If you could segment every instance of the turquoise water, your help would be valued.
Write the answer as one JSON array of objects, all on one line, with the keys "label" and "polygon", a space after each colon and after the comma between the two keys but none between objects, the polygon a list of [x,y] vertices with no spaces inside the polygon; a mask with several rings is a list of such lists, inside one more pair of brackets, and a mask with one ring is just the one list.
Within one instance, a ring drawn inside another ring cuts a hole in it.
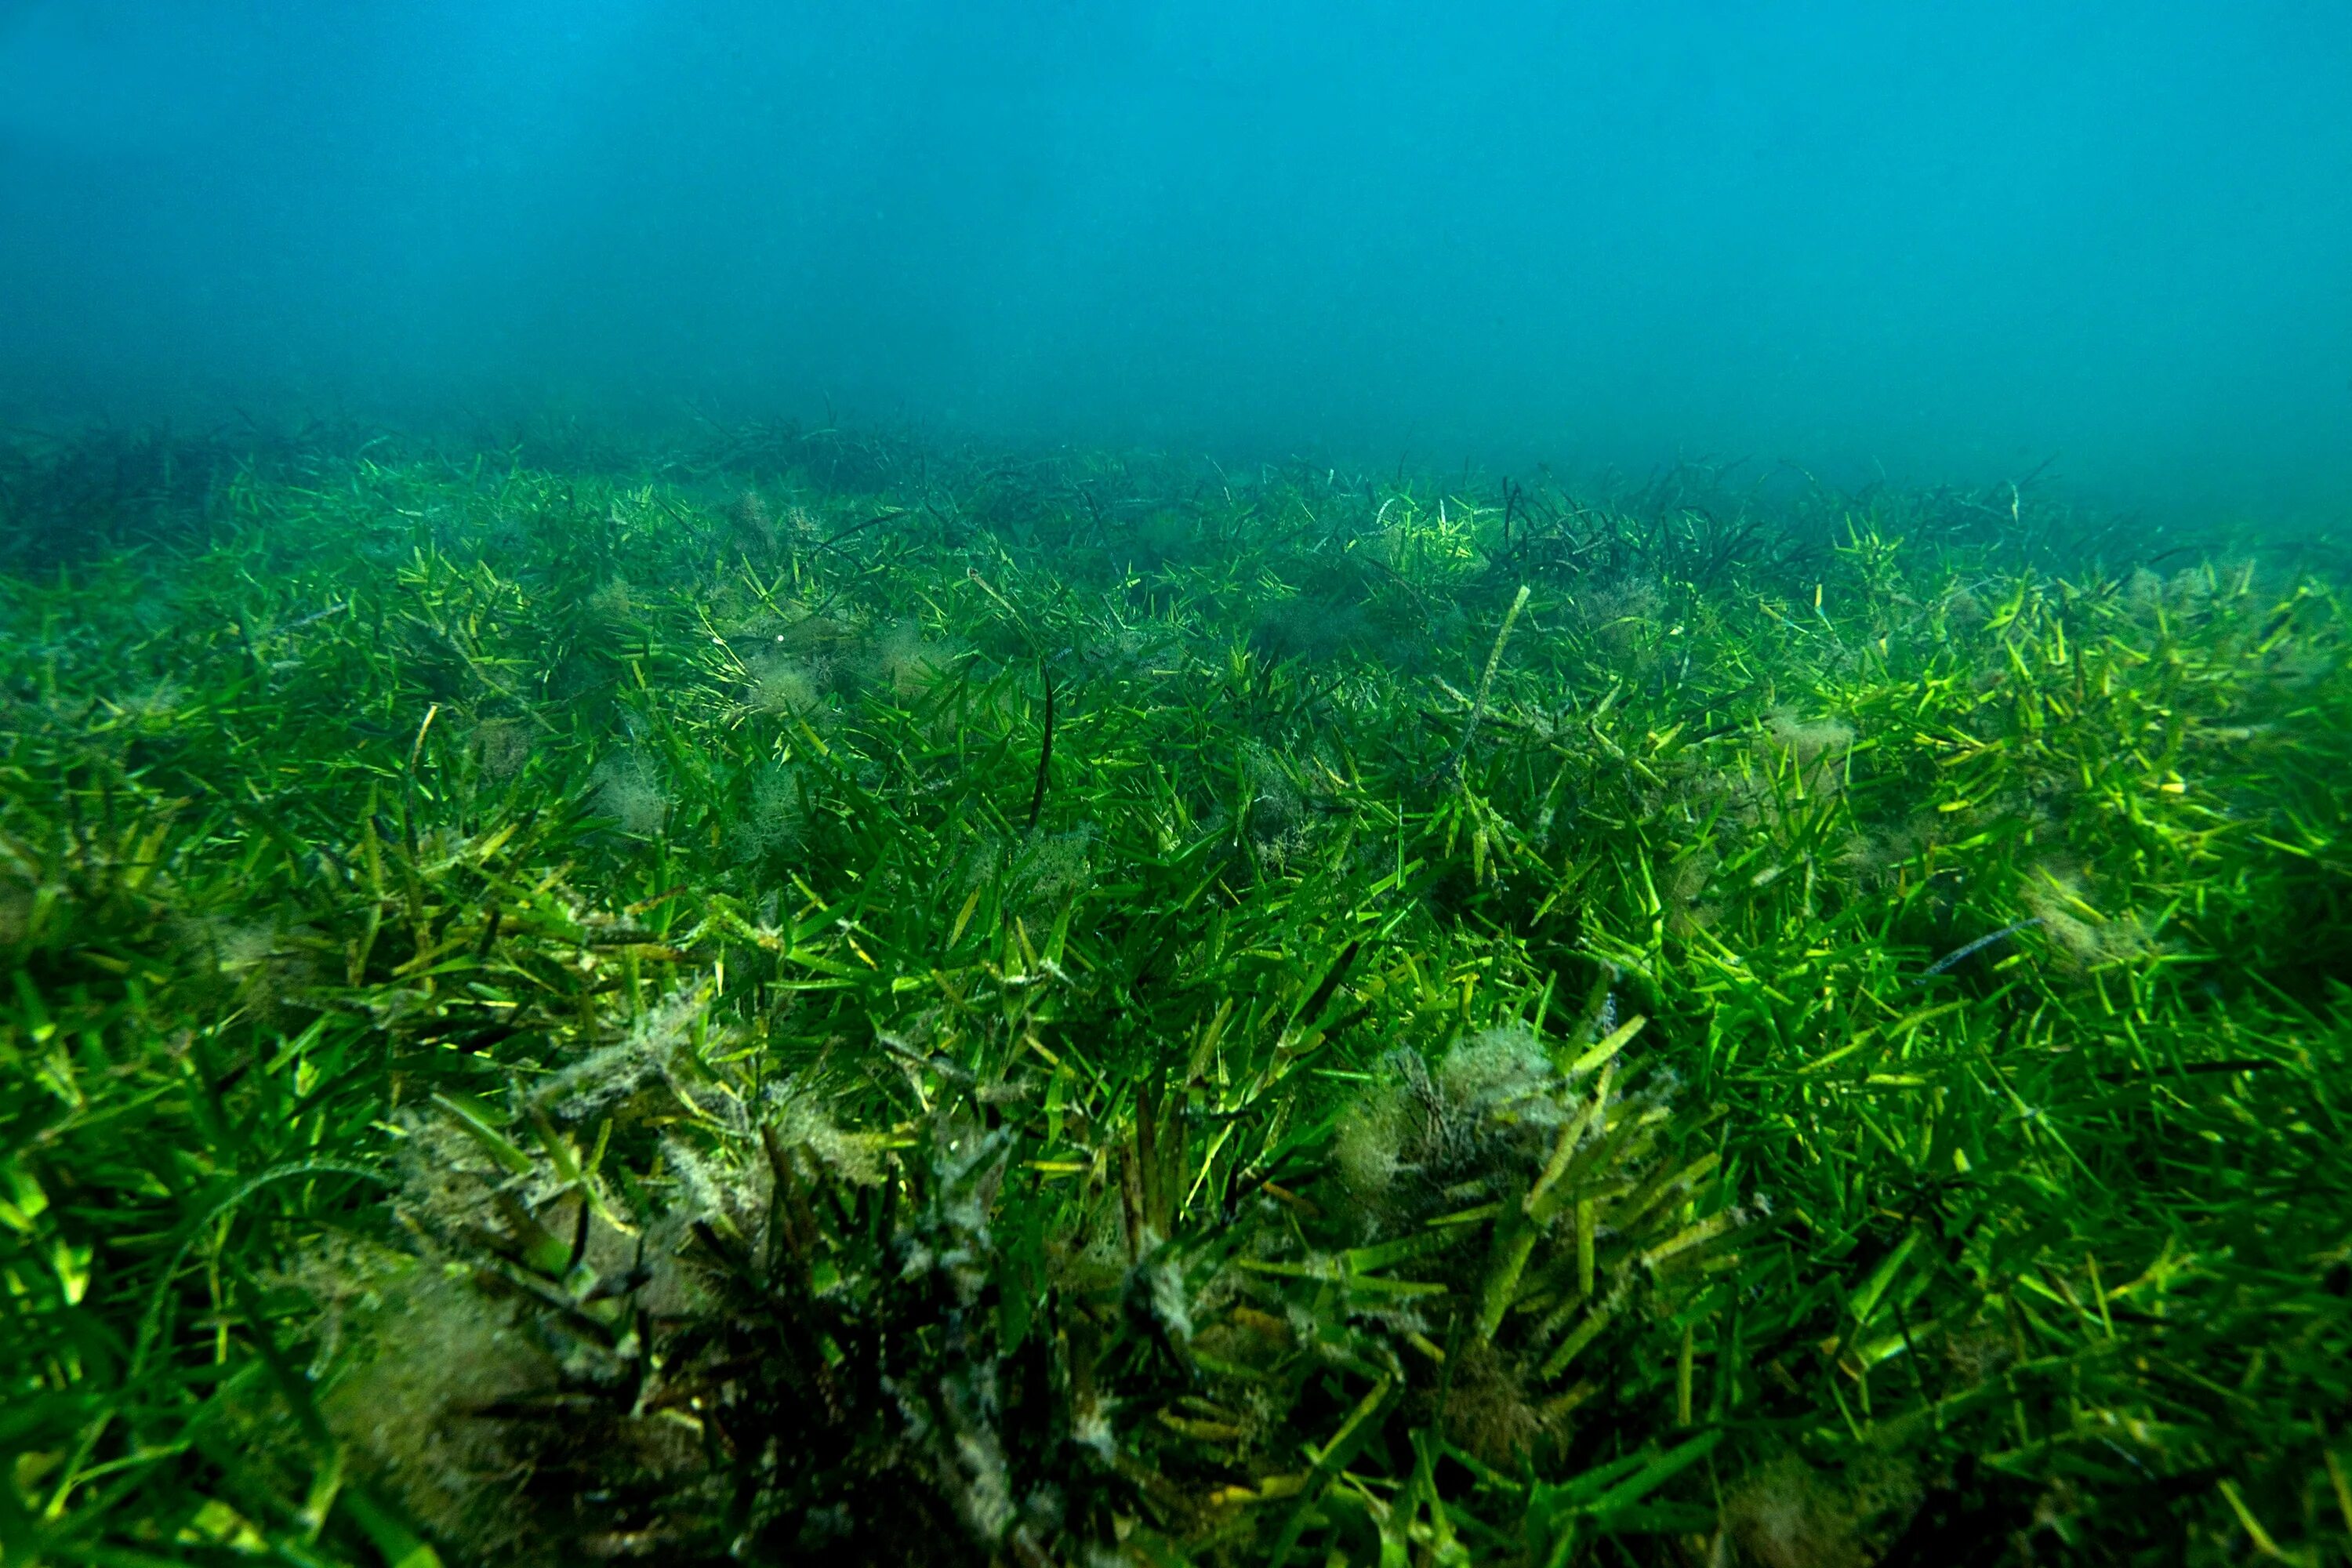
[{"label": "turquoise water", "polygon": [[1055,3],[865,5],[18,3],[0,24],[0,408],[11,420],[467,416],[514,410],[899,418],[1017,440],[1135,442],[1223,453],[1642,469],[1680,454],[1798,465],[1839,479],[2000,481],[2035,469],[2118,504],[2340,519],[2352,476],[2352,13],[2336,5],[1393,5]]}]

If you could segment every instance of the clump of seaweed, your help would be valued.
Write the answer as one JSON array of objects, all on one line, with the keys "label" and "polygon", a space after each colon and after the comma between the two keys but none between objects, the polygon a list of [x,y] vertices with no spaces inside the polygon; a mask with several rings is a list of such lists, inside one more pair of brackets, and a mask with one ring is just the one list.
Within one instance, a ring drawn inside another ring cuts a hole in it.
[{"label": "clump of seaweed", "polygon": [[621,832],[637,837],[651,837],[660,833],[674,804],[660,779],[654,762],[642,752],[631,750],[611,757],[599,764],[592,779],[593,805],[600,814],[612,821]]},{"label": "clump of seaweed", "polygon": [[524,720],[510,718],[486,719],[475,726],[470,741],[486,776],[502,783],[519,774],[532,757],[535,739],[531,726]]},{"label": "clump of seaweed", "polygon": [[873,641],[868,651],[866,680],[903,700],[916,699],[935,688],[949,674],[958,651],[953,643],[929,637],[918,623],[902,620],[887,626]]},{"label": "clump of seaweed", "polygon": [[1643,647],[1665,602],[1660,584],[1653,576],[1629,570],[1576,595],[1572,602],[1576,622],[1600,647],[1621,658]]},{"label": "clump of seaweed", "polygon": [[799,845],[806,825],[808,781],[800,767],[771,759],[751,769],[741,806],[729,825],[725,839],[734,860],[752,866],[776,854],[791,850]]},{"label": "clump of seaweed", "polygon": [[1923,1492],[1906,1465],[1883,1455],[1863,1454],[1840,1475],[1830,1476],[1795,1454],[1786,1454],[1744,1476],[1725,1504],[1727,1531],[1745,1559],[1765,1568],[1864,1568],[1885,1560],[1886,1548],[1906,1526],[1921,1501]]},{"label": "clump of seaweed", "polygon": [[2152,956],[2160,949],[2141,916],[2130,910],[2113,916],[2104,914],[2086,900],[2087,887],[2079,873],[2047,865],[2035,868],[2021,889],[2020,899],[2050,942],[2063,967],[2075,973],[2109,965],[2130,963]]},{"label": "clump of seaweed", "polygon": [[[321,1407],[351,1428],[365,1471],[402,1509],[468,1553],[530,1563],[652,1551],[667,1561],[984,1563],[1000,1553],[1054,1558],[1066,1542],[1113,1539],[1106,1510],[1133,1493],[1088,1426],[1107,1413],[1087,1391],[1092,1363],[1120,1342],[1116,1314],[1061,1297],[1030,1226],[1003,1194],[1018,1141],[952,1090],[887,1158],[875,1139],[843,1131],[810,1088],[784,1084],[755,1096],[697,1028],[709,995],[688,992],[532,1091],[516,1113],[451,1102],[439,1125],[412,1124],[421,1152],[403,1204],[423,1255],[354,1327]],[[577,1142],[591,1125],[656,1127],[683,1113],[696,1129],[658,1133],[652,1172],[613,1187]],[[1020,1286],[1007,1279],[1003,1232],[1030,1237]],[[1048,1322],[1108,1338],[1088,1351],[1059,1352]],[[535,1155],[506,1136],[535,1124]],[[1044,1297],[1004,1300],[998,1281]],[[452,1350],[470,1355],[471,1376],[447,1361]]]}]

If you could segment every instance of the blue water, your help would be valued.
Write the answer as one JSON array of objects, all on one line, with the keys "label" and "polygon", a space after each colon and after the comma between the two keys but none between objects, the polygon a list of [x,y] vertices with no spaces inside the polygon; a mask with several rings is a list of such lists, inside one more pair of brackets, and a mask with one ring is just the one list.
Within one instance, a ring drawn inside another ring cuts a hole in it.
[{"label": "blue water", "polygon": [[1923,480],[2014,478],[2048,459],[2078,492],[2133,504],[2321,518],[2352,516],[2352,9],[2332,0],[2180,4],[1337,4],[926,0],[810,4],[15,0],[0,9],[0,416],[146,418],[226,408],[405,419],[541,411],[900,419],[1016,441],[1097,440],[1341,458],[1643,468],[1678,453]]}]

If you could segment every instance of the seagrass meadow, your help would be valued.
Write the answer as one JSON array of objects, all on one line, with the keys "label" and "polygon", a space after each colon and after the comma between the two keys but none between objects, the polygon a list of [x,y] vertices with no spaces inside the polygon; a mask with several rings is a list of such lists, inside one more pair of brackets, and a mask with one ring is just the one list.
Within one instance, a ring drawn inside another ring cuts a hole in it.
[{"label": "seagrass meadow", "polygon": [[1891,1564],[2352,1563],[2352,705],[2342,547],[2158,532],[2018,489],[1843,493],[1685,468],[1627,487],[977,450],[885,435],[753,426],[634,446],[556,428],[495,444],[335,433],[236,442],[108,432],[14,444],[0,455],[0,1563],[509,1563]]}]

